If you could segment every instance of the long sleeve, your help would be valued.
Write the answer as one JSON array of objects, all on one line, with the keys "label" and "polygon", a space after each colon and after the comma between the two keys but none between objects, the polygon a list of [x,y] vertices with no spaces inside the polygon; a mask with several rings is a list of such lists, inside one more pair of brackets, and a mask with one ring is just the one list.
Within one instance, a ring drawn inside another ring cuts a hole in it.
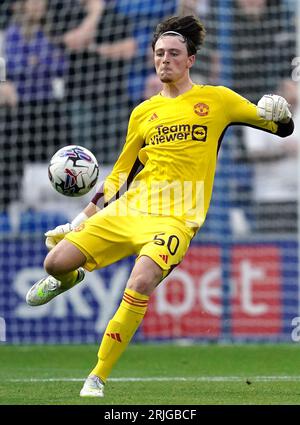
[{"label": "long sleeve", "polygon": [[125,144],[119,157],[114,166],[112,171],[105,181],[101,191],[95,196],[92,202],[96,204],[101,197],[104,197],[104,204],[110,201],[117,196],[124,185],[128,186],[131,182],[141,164],[138,158],[138,154],[144,143],[143,137],[139,134],[139,124],[134,110],[129,121],[128,130]]},{"label": "long sleeve", "polygon": [[281,137],[285,137],[293,133],[294,127],[293,120],[286,124],[269,121],[263,119],[258,116],[256,105],[255,105],[235,92],[225,87],[220,87],[220,91],[219,91],[228,119],[230,125],[234,124],[247,125],[251,127],[263,130],[277,135]]}]

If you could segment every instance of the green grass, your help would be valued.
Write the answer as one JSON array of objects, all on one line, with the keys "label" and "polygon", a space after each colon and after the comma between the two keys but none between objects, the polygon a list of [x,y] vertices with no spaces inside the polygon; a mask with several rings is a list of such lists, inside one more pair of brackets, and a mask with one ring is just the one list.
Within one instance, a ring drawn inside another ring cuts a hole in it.
[{"label": "green grass", "polygon": [[[0,346],[0,405],[85,405],[89,404],[120,405],[157,405],[161,404],[172,405],[228,405],[281,405],[300,404],[300,348],[297,344],[283,345],[201,345],[189,346],[136,344],[129,347],[114,369],[106,388],[105,399],[83,399],[78,396],[84,379],[96,362],[97,346],[86,345],[52,346],[14,346],[4,345]],[[121,380],[115,378],[146,378],[149,380]],[[64,378],[76,379],[76,381],[60,380]],[[152,380],[156,376],[160,381]],[[186,378],[180,381],[175,378]]]}]

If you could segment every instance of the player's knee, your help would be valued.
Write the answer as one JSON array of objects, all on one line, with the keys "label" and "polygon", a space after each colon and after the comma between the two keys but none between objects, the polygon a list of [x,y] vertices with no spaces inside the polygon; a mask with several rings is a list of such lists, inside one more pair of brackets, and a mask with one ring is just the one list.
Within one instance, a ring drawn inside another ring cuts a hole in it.
[{"label": "player's knee", "polygon": [[61,255],[51,251],[47,256],[44,261],[44,268],[49,275],[53,275],[54,276],[58,274],[62,274],[66,272],[64,263],[62,258]]},{"label": "player's knee", "polygon": [[141,275],[138,275],[131,277],[128,282],[127,287],[128,288],[137,292],[144,295],[149,295],[150,290],[151,286],[151,282],[150,282],[142,276]]},{"label": "player's knee", "polygon": [[157,285],[161,278],[161,273],[157,272],[156,274],[150,273],[152,274],[140,273],[134,273],[130,278],[127,284],[127,288],[131,289],[141,294],[146,295],[150,295],[153,291]]},{"label": "player's knee", "polygon": [[44,263],[44,267],[48,274],[55,276],[64,274],[75,270],[79,267],[83,266],[86,261],[86,256],[76,247],[72,244],[67,241],[62,241],[57,245],[50,251],[45,259]]}]

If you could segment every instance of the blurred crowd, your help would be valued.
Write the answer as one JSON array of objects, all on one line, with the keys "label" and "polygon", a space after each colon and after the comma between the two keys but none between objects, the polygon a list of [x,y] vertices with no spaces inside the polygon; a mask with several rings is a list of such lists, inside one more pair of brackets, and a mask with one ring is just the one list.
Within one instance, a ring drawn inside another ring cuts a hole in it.
[{"label": "blurred crowd", "polygon": [[[83,145],[94,152],[101,164],[113,164],[124,142],[130,111],[140,102],[159,92],[161,85],[154,72],[150,47],[153,30],[159,21],[171,15],[199,15],[207,28],[207,39],[192,71],[192,79],[199,84],[226,85],[256,104],[264,93],[278,93],[286,97],[291,105],[295,116],[299,115],[296,83],[292,81],[292,59],[296,54],[296,26],[293,0],[191,0],[83,0],[0,0],[0,56],[5,58],[7,81],[0,84],[0,144],[1,148],[0,183],[1,188],[0,211],[4,209],[20,196],[20,183],[25,163],[46,162],[58,148],[71,144]],[[223,144],[212,208],[203,232],[224,234],[229,231],[240,236],[255,231],[261,233],[278,232],[294,234],[297,230],[297,143],[300,135],[297,129],[288,141],[281,141],[277,137],[251,129],[233,126]]]}]

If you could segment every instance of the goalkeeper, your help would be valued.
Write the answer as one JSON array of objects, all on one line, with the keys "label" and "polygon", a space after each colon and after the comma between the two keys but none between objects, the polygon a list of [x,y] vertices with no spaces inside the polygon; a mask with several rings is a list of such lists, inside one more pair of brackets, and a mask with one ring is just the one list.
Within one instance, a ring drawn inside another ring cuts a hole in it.
[{"label": "goalkeeper", "polygon": [[[28,304],[32,306],[42,305],[82,281],[86,270],[100,269],[127,256],[136,255],[136,261],[129,278],[119,307],[107,325],[99,350],[97,363],[87,378],[80,392],[81,396],[100,397],[104,396],[104,385],[114,365],[123,353],[144,317],[151,294],[172,269],[182,261],[192,239],[205,220],[211,197],[218,153],[226,130],[230,125],[243,124],[285,137],[292,133],[294,126],[286,99],[276,95],[264,95],[256,106],[228,88],[193,84],[189,73],[195,61],[196,53],[203,43],[205,36],[205,28],[195,16],[169,18],[158,25],[154,34],[152,44],[156,72],[162,83],[161,92],[137,106],[131,114],[125,145],[112,171],[90,204],[69,224],[62,225],[46,233],[46,244],[50,251],[46,257],[44,267],[49,275],[36,283],[29,291],[26,298]],[[120,193],[126,184],[128,189]]]}]

